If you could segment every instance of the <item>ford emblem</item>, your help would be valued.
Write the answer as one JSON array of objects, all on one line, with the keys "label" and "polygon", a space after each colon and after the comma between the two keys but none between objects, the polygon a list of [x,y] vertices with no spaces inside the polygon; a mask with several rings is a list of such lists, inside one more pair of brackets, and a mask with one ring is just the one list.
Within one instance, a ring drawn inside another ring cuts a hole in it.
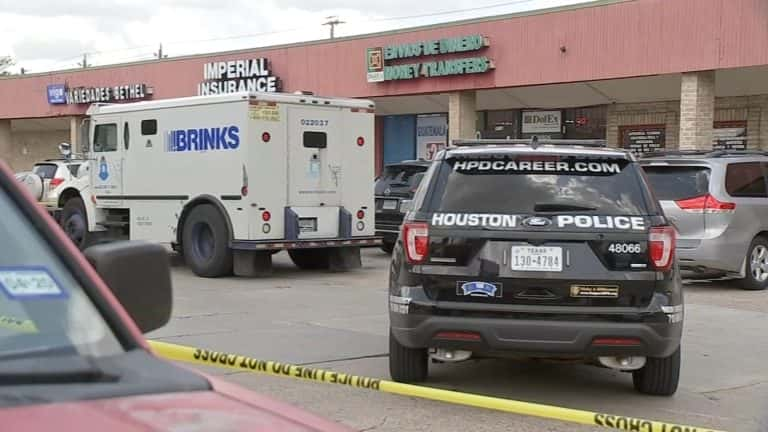
[{"label": "ford emblem", "polygon": [[551,219],[544,217],[535,216],[527,218],[523,221],[524,225],[532,227],[545,227],[551,225],[552,223]]}]

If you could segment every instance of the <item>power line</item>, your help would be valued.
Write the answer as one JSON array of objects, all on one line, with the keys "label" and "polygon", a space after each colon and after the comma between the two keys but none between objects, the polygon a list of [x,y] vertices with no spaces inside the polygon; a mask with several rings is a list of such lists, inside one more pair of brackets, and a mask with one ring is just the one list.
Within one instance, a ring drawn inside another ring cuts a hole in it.
[{"label": "power line", "polygon": [[155,57],[159,59],[163,59],[168,57],[168,55],[163,53],[163,46],[160,42],[158,51],[154,53]]},{"label": "power line", "polygon": [[[406,20],[422,18],[434,17],[485,10],[530,3],[536,0],[514,0],[505,2],[488,5],[469,8],[440,11],[427,13],[403,16],[378,18],[355,22],[352,24],[362,24],[400,20]],[[306,27],[296,28],[247,34],[234,35],[204,39],[171,41],[167,44],[178,45],[226,41],[231,40],[252,38],[293,32],[306,30]],[[156,46],[154,45],[142,45],[138,46],[109,50],[91,51],[75,57],[71,57],[60,60],[55,60],[55,64],[68,63],[73,60],[80,58],[86,59],[88,55],[101,55],[136,50]],[[335,26],[347,22],[341,21],[335,16],[326,17],[328,21],[322,24],[330,26],[330,34],[331,38],[335,38]],[[145,53],[140,55],[131,57],[125,60],[134,59],[144,57]],[[153,58],[157,58],[157,53],[152,53]],[[588,2],[592,0],[585,0],[581,2]],[[161,48],[158,52],[163,52]]]},{"label": "power line", "polygon": [[322,24],[324,25],[328,25],[330,28],[330,39],[334,39],[335,37],[335,27],[338,25],[346,23],[344,21],[340,21],[337,16],[330,16],[325,19],[329,20]]},{"label": "power line", "polygon": [[88,54],[86,53],[84,53],[82,57],[82,61],[78,63],[78,67],[79,66],[83,68],[87,68],[91,66],[92,66],[88,61]]},{"label": "power line", "polygon": [[529,3],[536,0],[517,0],[508,2],[476,7],[473,8],[459,9],[448,11],[434,12],[415,15],[382,18],[369,20],[362,23],[375,22],[379,22],[397,20],[403,20],[421,18],[438,16],[449,15],[460,13],[470,12],[514,5]]}]

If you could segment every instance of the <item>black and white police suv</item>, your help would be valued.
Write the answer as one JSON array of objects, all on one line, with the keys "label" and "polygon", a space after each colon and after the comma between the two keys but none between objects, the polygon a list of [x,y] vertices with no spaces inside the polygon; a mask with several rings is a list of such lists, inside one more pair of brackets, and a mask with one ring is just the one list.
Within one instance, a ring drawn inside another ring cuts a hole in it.
[{"label": "black and white police suv", "polygon": [[454,142],[454,147],[442,152],[430,166],[411,204],[394,250],[390,272],[390,374],[395,381],[416,382],[427,379],[429,361],[454,362],[476,357],[503,357],[581,361],[632,373],[635,388],[642,393],[671,396],[678,387],[683,310],[682,286],[675,255],[676,232],[665,217],[633,156],[627,151],[603,148],[603,142],[560,140],[479,140]]}]

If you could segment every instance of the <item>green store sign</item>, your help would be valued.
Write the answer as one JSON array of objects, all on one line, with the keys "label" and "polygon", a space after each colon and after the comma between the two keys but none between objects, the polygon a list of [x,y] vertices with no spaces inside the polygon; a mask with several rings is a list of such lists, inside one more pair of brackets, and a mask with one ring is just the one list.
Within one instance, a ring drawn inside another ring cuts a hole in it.
[{"label": "green store sign", "polygon": [[[468,36],[425,41],[381,47],[368,48],[366,53],[367,61],[367,82],[376,82],[401,80],[484,73],[494,68],[493,62],[485,56],[455,57],[459,54],[480,51],[489,46],[488,39],[480,35]],[[435,57],[444,55],[452,57],[448,59],[439,59],[431,58],[425,61],[411,62],[407,59],[426,57]]]}]

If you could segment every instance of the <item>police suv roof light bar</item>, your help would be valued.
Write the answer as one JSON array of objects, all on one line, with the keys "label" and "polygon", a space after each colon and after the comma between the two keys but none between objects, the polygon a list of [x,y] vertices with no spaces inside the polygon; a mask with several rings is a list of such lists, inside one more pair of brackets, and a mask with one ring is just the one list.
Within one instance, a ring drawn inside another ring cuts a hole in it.
[{"label": "police suv roof light bar", "polygon": [[606,140],[567,139],[552,139],[534,137],[530,139],[461,139],[452,141],[452,145],[458,147],[484,146],[487,145],[529,145],[535,148],[544,144],[552,145],[573,146],[596,147],[603,148],[608,146]]}]

